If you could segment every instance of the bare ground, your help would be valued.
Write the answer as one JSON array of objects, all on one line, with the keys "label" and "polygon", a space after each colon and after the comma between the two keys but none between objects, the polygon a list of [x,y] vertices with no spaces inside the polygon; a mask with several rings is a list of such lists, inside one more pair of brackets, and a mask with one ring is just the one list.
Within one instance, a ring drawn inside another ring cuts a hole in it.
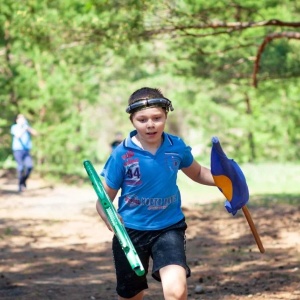
[{"label": "bare ground", "polygon": [[[19,299],[25,300],[38,299],[116,299],[114,270],[111,252],[111,242],[112,235],[106,228],[95,211],[95,195],[92,189],[64,185],[52,186],[36,178],[30,180],[28,190],[21,194],[16,193],[16,181],[13,175],[2,172],[0,180],[0,298],[4,300]],[[184,208],[188,225],[187,236],[187,258],[193,274],[188,280],[190,300],[199,299],[229,300],[260,299],[274,300],[279,299],[293,300],[300,299],[300,200],[299,195],[293,196],[293,201],[283,201],[286,196],[281,194],[281,201],[277,201],[276,196],[270,198],[266,196],[254,197],[256,205],[248,205],[266,251],[263,255],[259,252],[242,212],[233,217],[223,209],[223,199],[217,202],[197,206],[190,200]],[[155,282],[148,274],[149,284],[146,299],[163,299],[160,283]]]}]

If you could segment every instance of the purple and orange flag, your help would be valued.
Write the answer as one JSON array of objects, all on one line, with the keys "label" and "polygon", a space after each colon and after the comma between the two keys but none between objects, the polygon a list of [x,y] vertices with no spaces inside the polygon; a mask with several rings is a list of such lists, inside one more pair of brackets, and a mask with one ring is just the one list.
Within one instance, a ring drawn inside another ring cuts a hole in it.
[{"label": "purple and orange flag", "polygon": [[219,141],[217,137],[212,137],[211,162],[211,171],[216,185],[226,198],[225,207],[230,214],[235,215],[240,208],[243,212],[247,220],[260,252],[264,253],[265,251],[258,234],[249,211],[246,205],[249,200],[249,191],[246,179],[240,167],[233,159],[229,159],[224,152]]}]

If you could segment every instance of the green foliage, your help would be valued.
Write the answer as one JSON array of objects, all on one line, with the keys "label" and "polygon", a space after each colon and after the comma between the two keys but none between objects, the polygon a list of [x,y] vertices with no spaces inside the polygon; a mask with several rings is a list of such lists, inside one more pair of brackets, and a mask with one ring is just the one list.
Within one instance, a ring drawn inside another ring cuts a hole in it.
[{"label": "green foliage", "polygon": [[251,88],[251,78],[258,49],[268,34],[295,31],[295,27],[280,25],[263,25],[255,23],[276,19],[286,22],[299,21],[300,9],[296,0],[238,1],[144,1],[131,0],[123,1],[67,0],[34,0],[26,1],[0,0],[0,139],[1,145],[0,156],[2,163],[11,157],[9,128],[15,115],[19,112],[23,112],[40,134],[34,141],[34,153],[39,171],[73,175],[86,157],[97,164],[106,160],[110,151],[109,145],[116,131],[121,131],[125,136],[132,127],[125,112],[128,97],[134,90],[143,86],[159,87],[174,102],[175,111],[169,115],[168,131],[180,135],[196,149],[201,149],[195,154],[203,160],[209,155],[211,135],[218,135],[226,148],[238,162],[274,160],[289,161],[300,159],[299,149],[300,145],[299,127],[300,111],[299,96],[300,45],[299,40],[275,39],[267,45],[262,54],[258,76],[259,89]]}]

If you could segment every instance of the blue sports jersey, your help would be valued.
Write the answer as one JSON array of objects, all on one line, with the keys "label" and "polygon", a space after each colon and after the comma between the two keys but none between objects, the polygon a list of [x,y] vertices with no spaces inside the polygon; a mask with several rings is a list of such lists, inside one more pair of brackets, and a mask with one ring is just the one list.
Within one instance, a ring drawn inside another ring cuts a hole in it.
[{"label": "blue sports jersey", "polygon": [[174,224],[179,221],[184,217],[181,207],[181,199],[180,192],[177,185],[177,174],[179,169],[188,167],[193,163],[193,157],[190,147],[185,144],[181,138],[169,134],[163,133],[163,143],[154,155],[149,152],[142,149],[131,141],[131,137],[138,133],[134,129],[124,141],[111,155],[105,165],[101,173],[110,188],[118,190],[121,188],[121,194],[118,201],[118,212],[122,217],[126,227],[138,230],[157,230],[162,229]]}]

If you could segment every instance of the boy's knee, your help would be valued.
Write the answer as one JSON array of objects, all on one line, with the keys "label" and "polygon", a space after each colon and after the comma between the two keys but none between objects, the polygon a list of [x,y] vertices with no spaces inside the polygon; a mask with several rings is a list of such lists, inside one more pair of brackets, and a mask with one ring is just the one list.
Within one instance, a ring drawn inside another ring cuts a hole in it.
[{"label": "boy's knee", "polygon": [[175,285],[164,287],[163,291],[164,297],[166,300],[186,300],[187,298],[187,288],[185,284],[181,283],[175,286]]},{"label": "boy's knee", "polygon": [[164,296],[166,300],[186,300],[187,298],[187,289],[186,272],[184,268],[180,266],[175,265],[171,265],[161,269],[160,272],[162,283]]}]

